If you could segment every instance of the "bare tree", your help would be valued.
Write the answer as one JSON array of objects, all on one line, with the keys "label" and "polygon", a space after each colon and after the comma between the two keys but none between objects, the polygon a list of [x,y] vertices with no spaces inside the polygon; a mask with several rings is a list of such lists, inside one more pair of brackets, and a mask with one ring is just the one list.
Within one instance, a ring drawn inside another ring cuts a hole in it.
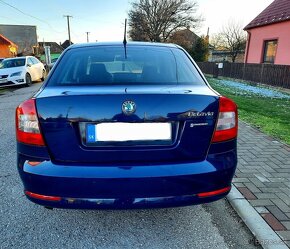
[{"label": "bare tree", "polygon": [[139,0],[132,3],[132,7],[128,14],[129,16],[129,23],[130,29],[129,34],[132,40],[140,40],[160,42],[166,42],[172,33],[177,30],[183,28],[189,27],[194,28],[198,25],[201,20],[201,17],[196,15],[197,7],[197,3],[192,0]]},{"label": "bare tree", "polygon": [[149,27],[147,24],[145,16],[142,12],[132,11],[129,14],[130,19],[129,20],[130,29],[129,32],[131,39],[135,41],[150,41],[150,39],[148,35],[149,31]]},{"label": "bare tree", "polygon": [[217,50],[222,50],[229,51],[232,61],[234,63],[239,52],[245,50],[246,44],[246,34],[243,30],[243,28],[241,24],[237,22],[231,21],[229,21],[227,25],[222,28],[222,31],[211,38],[211,45]]},{"label": "bare tree", "polygon": [[219,33],[211,35],[210,40],[210,44],[214,50],[225,50],[225,48],[222,43],[223,43],[222,41],[223,39],[221,33]]}]

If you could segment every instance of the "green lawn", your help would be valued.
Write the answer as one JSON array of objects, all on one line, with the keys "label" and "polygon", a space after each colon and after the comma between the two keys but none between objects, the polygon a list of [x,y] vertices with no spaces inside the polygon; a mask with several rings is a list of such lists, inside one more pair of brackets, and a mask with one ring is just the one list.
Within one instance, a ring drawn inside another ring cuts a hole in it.
[{"label": "green lawn", "polygon": [[0,88],[0,94],[2,94],[7,90],[5,88]]},{"label": "green lawn", "polygon": [[[220,80],[208,77],[207,76],[208,81],[213,88],[221,94],[232,99],[237,103],[239,112],[239,118],[244,121],[258,128],[265,133],[277,138],[286,143],[290,145],[290,99],[284,98],[276,98],[266,97],[253,93],[249,92],[245,90],[240,90],[232,86],[228,86],[223,84]],[[279,90],[275,89],[276,93]],[[288,94],[283,92],[283,94],[290,95]]]}]

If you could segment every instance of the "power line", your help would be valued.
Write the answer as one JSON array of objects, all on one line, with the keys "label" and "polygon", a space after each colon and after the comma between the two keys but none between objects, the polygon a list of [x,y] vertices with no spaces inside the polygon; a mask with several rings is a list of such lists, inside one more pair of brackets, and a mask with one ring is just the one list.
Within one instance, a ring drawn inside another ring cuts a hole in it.
[{"label": "power line", "polygon": [[60,33],[62,33],[55,30],[54,29],[49,23],[44,20],[40,19],[41,18],[36,17],[24,12],[16,7],[2,0],[0,0],[1,3],[6,5],[10,7],[23,14],[24,15],[28,16],[32,18],[48,25],[54,32]]}]

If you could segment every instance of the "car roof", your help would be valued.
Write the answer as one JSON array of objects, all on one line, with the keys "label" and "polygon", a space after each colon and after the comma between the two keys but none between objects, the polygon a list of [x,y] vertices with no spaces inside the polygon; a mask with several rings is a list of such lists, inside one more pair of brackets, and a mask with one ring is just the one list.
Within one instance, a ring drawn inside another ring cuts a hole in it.
[{"label": "car roof", "polygon": [[[68,49],[91,47],[106,46],[124,46],[123,42],[96,42],[94,43],[85,43],[75,44],[71,45]],[[179,46],[175,44],[170,43],[166,43],[148,42],[135,42],[129,41],[126,46],[143,46],[162,47],[174,48],[178,47],[179,49]]]},{"label": "car roof", "polygon": [[25,59],[29,57],[33,57],[31,56],[24,56],[20,57],[17,57],[5,58],[5,60],[9,60],[7,59],[12,60],[21,59]]}]

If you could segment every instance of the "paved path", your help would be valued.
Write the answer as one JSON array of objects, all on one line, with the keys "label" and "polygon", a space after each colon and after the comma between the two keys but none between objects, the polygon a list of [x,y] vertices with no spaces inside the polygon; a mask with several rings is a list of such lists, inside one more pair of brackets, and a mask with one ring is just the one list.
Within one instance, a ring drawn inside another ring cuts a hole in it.
[{"label": "paved path", "polygon": [[[239,127],[238,152],[239,160],[238,168],[234,180],[234,184],[243,195],[262,217],[290,248],[290,147],[283,144],[242,122],[240,122]],[[289,124],[289,133],[290,131],[290,122]],[[272,243],[268,241],[267,243]]]}]

